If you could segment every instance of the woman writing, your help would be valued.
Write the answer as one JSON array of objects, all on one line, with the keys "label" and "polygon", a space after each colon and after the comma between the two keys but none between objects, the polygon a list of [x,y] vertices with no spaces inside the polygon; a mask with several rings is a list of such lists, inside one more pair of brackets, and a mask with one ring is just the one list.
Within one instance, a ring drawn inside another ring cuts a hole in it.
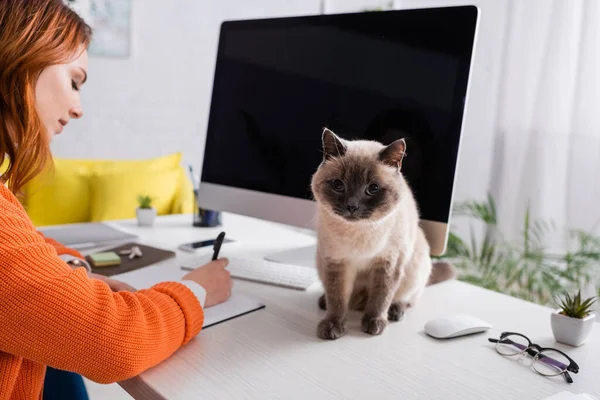
[{"label": "woman writing", "polygon": [[9,167],[0,179],[0,399],[40,398],[47,366],[80,374],[98,383],[111,383],[132,377],[164,360],[200,332],[203,322],[203,308],[225,301],[230,296],[231,282],[225,260],[218,260],[187,274],[181,282],[162,282],[148,289],[136,291],[121,282],[90,274],[81,254],[44,237],[37,232],[17,198],[24,185],[51,163],[50,142],[53,136],[62,132],[72,118],[82,118],[79,92],[87,79],[87,49],[92,31],[79,16],[59,0],[1,0],[0,5],[0,165],[7,159]]}]

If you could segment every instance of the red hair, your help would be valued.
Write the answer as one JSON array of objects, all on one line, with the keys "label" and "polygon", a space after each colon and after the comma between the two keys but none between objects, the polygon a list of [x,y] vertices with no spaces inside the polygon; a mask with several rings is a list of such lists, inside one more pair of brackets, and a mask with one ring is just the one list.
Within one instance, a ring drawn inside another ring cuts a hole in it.
[{"label": "red hair", "polygon": [[87,48],[91,39],[91,28],[70,8],[60,0],[0,0],[0,71],[0,165],[8,158],[8,169],[0,178],[0,183],[7,183],[10,190],[16,195],[24,185],[42,171],[51,160],[50,148],[47,133],[37,113],[35,106],[35,86],[40,73],[48,66],[65,63],[76,57],[82,45]]}]

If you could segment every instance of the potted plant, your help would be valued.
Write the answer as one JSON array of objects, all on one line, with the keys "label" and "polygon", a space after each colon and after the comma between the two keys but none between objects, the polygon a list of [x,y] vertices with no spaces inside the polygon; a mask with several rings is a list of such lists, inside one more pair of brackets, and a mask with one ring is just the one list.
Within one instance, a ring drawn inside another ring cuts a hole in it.
[{"label": "potted plant", "polygon": [[147,195],[143,195],[139,194],[137,200],[138,198],[138,208],[136,209],[136,213],[139,226],[153,226],[157,211],[152,205],[153,198]]},{"label": "potted plant", "polygon": [[551,315],[551,323],[552,329],[555,339],[559,342],[573,346],[580,346],[586,341],[593,327],[595,316],[591,309],[592,304],[596,301],[596,297],[592,297],[582,300],[580,290],[576,295],[572,296],[566,293],[563,298],[557,301],[561,308],[557,310]]}]

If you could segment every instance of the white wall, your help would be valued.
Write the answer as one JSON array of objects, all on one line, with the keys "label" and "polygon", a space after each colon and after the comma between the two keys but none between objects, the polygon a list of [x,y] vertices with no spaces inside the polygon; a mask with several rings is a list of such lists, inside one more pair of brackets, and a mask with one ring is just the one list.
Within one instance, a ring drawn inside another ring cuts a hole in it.
[{"label": "white wall", "polygon": [[56,138],[52,146],[54,155],[58,157],[115,158],[123,159],[153,157],[176,151],[183,151],[185,163],[191,163],[197,171],[201,165],[220,23],[225,19],[238,19],[258,17],[315,14],[320,12],[320,0],[254,0],[250,1],[184,0],[175,1],[153,0],[132,0],[132,53],[128,59],[89,57],[89,78],[82,91],[84,118],[71,122],[62,135]]}]

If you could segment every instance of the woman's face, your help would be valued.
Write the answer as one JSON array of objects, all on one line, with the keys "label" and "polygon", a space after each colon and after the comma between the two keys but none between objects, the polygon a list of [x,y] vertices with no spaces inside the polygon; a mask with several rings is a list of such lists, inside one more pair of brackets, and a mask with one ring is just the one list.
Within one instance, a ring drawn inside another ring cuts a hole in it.
[{"label": "woman's face", "polygon": [[77,53],[80,55],[66,64],[60,64],[49,66],[43,70],[38,79],[35,89],[36,105],[36,109],[43,125],[46,129],[49,140],[51,140],[55,134],[60,134],[71,118],[80,118],[83,114],[80,98],[80,90],[87,78],[88,57],[86,49]]}]

